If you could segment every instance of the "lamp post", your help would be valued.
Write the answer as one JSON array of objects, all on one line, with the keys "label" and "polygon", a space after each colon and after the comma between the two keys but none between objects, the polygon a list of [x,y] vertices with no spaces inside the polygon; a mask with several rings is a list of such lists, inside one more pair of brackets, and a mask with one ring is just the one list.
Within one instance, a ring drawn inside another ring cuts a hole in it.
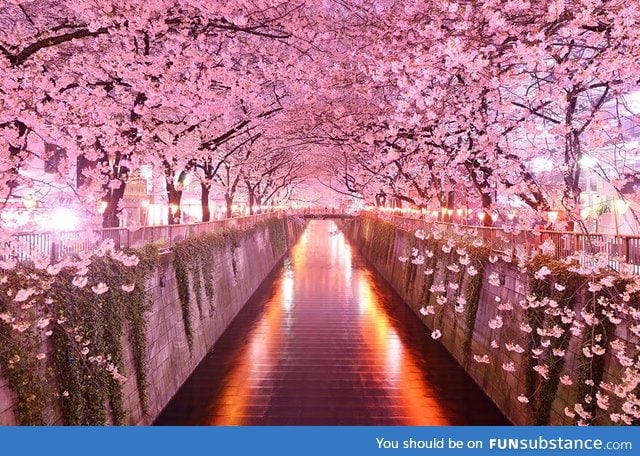
[{"label": "lamp post", "polygon": [[[580,159],[578,163],[585,171],[586,202],[587,207],[593,214],[593,203],[594,205],[592,186],[592,180],[593,170],[598,163],[597,159],[591,156],[583,155]],[[596,227],[596,233],[597,231],[597,225]]]}]

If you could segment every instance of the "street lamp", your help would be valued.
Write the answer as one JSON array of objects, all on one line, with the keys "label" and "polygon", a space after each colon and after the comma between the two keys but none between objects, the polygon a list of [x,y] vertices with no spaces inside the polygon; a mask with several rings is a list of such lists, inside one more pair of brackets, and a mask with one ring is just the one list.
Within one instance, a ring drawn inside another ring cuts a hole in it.
[{"label": "street lamp", "polygon": [[23,197],[22,202],[24,206],[27,210],[31,210],[35,208],[36,204],[36,200],[34,199],[33,194],[28,194]]}]

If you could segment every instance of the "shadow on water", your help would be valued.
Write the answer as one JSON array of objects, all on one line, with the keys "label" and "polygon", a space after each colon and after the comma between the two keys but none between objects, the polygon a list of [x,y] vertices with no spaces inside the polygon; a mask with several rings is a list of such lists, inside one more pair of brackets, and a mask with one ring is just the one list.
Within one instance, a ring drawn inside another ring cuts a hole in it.
[{"label": "shadow on water", "polygon": [[509,422],[440,344],[432,340],[427,329],[384,280],[378,277],[338,231],[335,222],[330,220],[313,220],[278,268],[268,277],[157,419],[156,425],[503,425]]}]

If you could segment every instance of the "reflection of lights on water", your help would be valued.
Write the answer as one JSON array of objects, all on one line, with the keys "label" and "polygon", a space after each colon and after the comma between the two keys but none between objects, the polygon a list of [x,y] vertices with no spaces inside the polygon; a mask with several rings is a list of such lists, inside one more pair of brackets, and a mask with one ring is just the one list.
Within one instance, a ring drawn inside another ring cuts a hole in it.
[{"label": "reflection of lights on water", "polygon": [[367,282],[361,277],[359,277],[358,284],[358,295],[359,311],[361,315],[366,311],[367,307],[371,305],[371,300],[370,291]]},{"label": "reflection of lights on water", "polygon": [[294,293],[294,279],[293,274],[289,275],[285,274],[281,281],[282,285],[282,302],[283,306],[286,311],[290,311],[293,307]]},{"label": "reflection of lights on water", "polygon": [[[395,329],[389,326],[389,331],[387,335],[387,344],[386,348],[387,362],[387,368],[389,373],[396,374],[400,374],[401,369],[403,345]],[[395,379],[395,376],[391,377]]]},{"label": "reflection of lights on water", "polygon": [[376,294],[372,286],[372,281],[371,277],[363,273],[358,274],[358,297],[359,311],[361,315],[366,315],[370,318],[374,328],[375,340],[368,340],[373,346],[378,346],[384,356],[387,371],[390,375],[389,378],[396,378],[401,373],[402,367],[402,359],[403,347],[402,342],[393,326],[391,325],[387,316],[381,308]]},{"label": "reflection of lights on water", "polygon": [[293,266],[290,258],[286,258],[283,265],[284,273],[281,281],[282,301],[283,308],[288,312],[292,309],[293,305],[294,297],[294,283],[295,285],[294,276],[295,278]]},{"label": "reflection of lights on water", "polygon": [[339,230],[337,224],[332,220],[328,225],[328,230],[331,235],[331,265],[335,268],[341,268],[344,272],[345,282],[347,287],[351,287],[352,269],[352,253],[350,245],[346,241],[344,234]]}]

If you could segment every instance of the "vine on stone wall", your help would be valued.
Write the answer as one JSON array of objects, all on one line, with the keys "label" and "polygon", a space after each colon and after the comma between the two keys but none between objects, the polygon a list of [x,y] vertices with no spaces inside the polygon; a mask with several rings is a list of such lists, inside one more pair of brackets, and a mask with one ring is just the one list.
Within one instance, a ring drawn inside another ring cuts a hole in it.
[{"label": "vine on stone wall", "polygon": [[20,332],[12,329],[12,324],[21,322],[11,321],[10,313],[14,308],[12,296],[7,295],[7,290],[21,288],[20,284],[26,276],[35,272],[33,268],[27,266],[3,278],[3,285],[0,289],[0,313],[3,317],[0,321],[0,363],[3,375],[6,379],[11,389],[15,392],[17,401],[15,408],[16,418],[21,425],[43,425],[43,412],[45,405],[45,390],[41,378],[45,371],[44,362],[37,358],[37,354],[41,352],[42,340],[42,329],[36,327]]},{"label": "vine on stone wall", "polygon": [[[17,396],[16,417],[21,424],[43,424],[43,411],[50,401],[44,393],[54,381],[64,424],[103,425],[109,418],[113,424],[123,424],[124,413],[121,383],[126,379],[123,375],[122,339],[126,321],[130,322],[138,387],[143,408],[146,400],[146,327],[143,315],[147,305],[145,279],[157,260],[157,248],[150,246],[137,251],[116,252],[109,246],[90,258],[77,258],[47,267],[37,267],[30,263],[21,263],[5,277],[12,295],[3,294],[0,298],[3,314],[0,332],[4,340],[0,354],[4,373]],[[18,290],[23,293],[29,288],[31,299],[24,300],[13,293]],[[13,301],[25,301],[18,309],[11,309]],[[39,283],[41,288],[35,291],[29,283]]]},{"label": "vine on stone wall", "polygon": [[469,267],[465,268],[465,275],[466,279],[465,294],[467,300],[465,318],[465,330],[462,350],[466,359],[470,359],[473,334],[478,312],[481,292],[484,275],[484,264],[485,254],[480,254],[476,253],[471,255],[472,261],[470,265],[476,269],[477,274],[473,275],[469,275]]},{"label": "vine on stone wall", "polygon": [[[158,253],[157,248],[151,245],[139,250],[127,252],[140,259],[136,267],[125,266],[108,254],[94,258],[89,265],[89,276],[92,282],[105,284],[108,290],[98,295],[88,286],[76,290],[64,285],[71,276],[51,287],[56,298],[52,304],[53,317],[52,328],[52,356],[54,363],[63,420],[67,425],[96,425],[105,424],[109,416],[114,425],[123,424],[125,416],[123,403],[122,384],[125,379],[122,341],[126,320],[131,325],[130,338],[134,352],[134,364],[136,371],[136,381],[143,410],[147,408],[146,331],[145,313],[149,305],[145,284],[146,277],[152,272],[157,263]],[[123,290],[123,282],[127,286],[133,285],[133,291]],[[105,402],[109,407],[109,415],[105,408]]]},{"label": "vine on stone wall", "polygon": [[[421,308],[415,310],[420,312],[423,318],[429,315],[434,315],[430,325],[435,330],[444,312],[427,311],[427,308],[436,309],[438,297],[443,293],[449,295],[449,286],[442,292],[431,292],[437,276],[442,275],[444,284],[453,283],[458,284],[458,290],[464,287],[465,305],[465,330],[463,345],[463,350],[469,357],[471,350],[471,344],[479,303],[485,265],[489,256],[489,249],[475,244],[468,240],[462,240],[457,243],[457,249],[445,249],[449,253],[444,253],[443,247],[447,247],[447,240],[441,238],[437,239],[422,234],[408,233],[408,256],[402,259],[408,263],[404,286],[406,292],[417,281],[418,271],[426,272],[422,282],[422,288],[419,300]],[[359,220],[357,237],[364,240],[364,249],[368,257],[375,263],[385,264],[394,258],[388,258],[392,253],[396,234],[400,229],[391,223],[377,219],[366,217]],[[470,263],[455,273],[446,267],[457,262],[457,250],[464,250],[469,257]],[[469,274],[471,265],[475,270],[473,274]],[[429,251],[431,255],[422,254]]]},{"label": "vine on stone wall", "polygon": [[[619,264],[619,272],[609,268],[610,260],[605,254],[557,261],[541,253],[530,260],[519,252],[501,256],[506,265],[517,259],[517,269],[530,275],[527,295],[518,304],[524,311],[524,319],[505,325],[508,338],[491,340],[491,348],[498,349],[502,344],[507,351],[522,354],[522,362],[502,361],[502,369],[507,372],[522,371],[526,383],[524,394],[517,395],[517,400],[531,409],[531,423],[541,425],[550,423],[555,404],[564,408],[564,415],[581,425],[606,423],[635,424],[640,422],[640,408],[638,404],[640,376],[636,367],[640,359],[637,340],[640,335],[640,280],[627,265]],[[480,292],[484,279],[494,288],[505,284],[499,272],[490,272],[488,279],[484,261],[495,263],[501,258],[495,253],[490,254],[473,230],[449,226],[444,234],[437,226],[430,233],[420,232],[420,238],[425,239],[424,252],[408,252],[397,258],[402,262],[422,263],[427,250],[437,252],[438,260],[430,267],[426,258],[425,269],[434,271],[423,283],[418,301],[423,318],[432,315],[435,326],[440,312],[435,304],[442,305],[451,301],[452,290],[465,288],[466,306],[464,352],[470,354]],[[374,260],[376,249],[381,250],[379,225],[387,224],[372,217],[363,217],[357,239],[364,245],[364,253]],[[487,345],[472,359],[481,365],[499,362]],[[509,300],[498,305],[498,312],[511,312],[520,317],[518,308]],[[503,328],[503,313],[487,322],[492,330]],[[413,276],[412,269],[405,269],[407,274],[399,284],[405,291]],[[539,247],[541,252],[548,252],[554,245],[546,242]],[[564,385],[568,397],[557,397],[560,384]],[[447,258],[451,246],[461,257]],[[455,263],[467,265],[464,278]],[[566,369],[565,357],[570,357],[576,362]],[[437,328],[431,334],[435,340],[443,334]],[[576,342],[575,353],[566,353],[571,343]],[[479,273],[469,278],[468,269],[472,267]],[[457,293],[458,312],[464,299]],[[473,252],[472,246],[486,250],[480,253]],[[420,230],[406,235],[418,237]],[[496,296],[495,302],[501,303],[501,296]],[[446,262],[450,273],[442,268]],[[406,230],[394,228],[398,233]],[[443,250],[445,242],[451,244]]]},{"label": "vine on stone wall", "polygon": [[[240,246],[241,240],[257,230],[267,230],[274,254],[278,255],[284,253],[287,247],[283,220],[279,218],[273,218],[259,223],[245,231],[234,229],[220,231],[186,239],[174,245],[174,267],[178,292],[178,296],[181,306],[186,339],[190,351],[193,351],[193,334],[191,304],[191,291],[193,287],[196,302],[205,296],[209,302],[209,317],[213,316],[215,309],[214,290],[215,254],[222,249],[229,247],[231,254],[231,266],[234,280],[238,279],[237,250]],[[197,302],[198,307],[202,316],[203,303]]]},{"label": "vine on stone wall", "polygon": [[262,222],[259,226],[266,226],[269,233],[269,237],[273,251],[274,255],[278,256],[282,254],[286,251],[287,247],[287,241],[286,234],[283,221],[278,218],[273,218]]}]

